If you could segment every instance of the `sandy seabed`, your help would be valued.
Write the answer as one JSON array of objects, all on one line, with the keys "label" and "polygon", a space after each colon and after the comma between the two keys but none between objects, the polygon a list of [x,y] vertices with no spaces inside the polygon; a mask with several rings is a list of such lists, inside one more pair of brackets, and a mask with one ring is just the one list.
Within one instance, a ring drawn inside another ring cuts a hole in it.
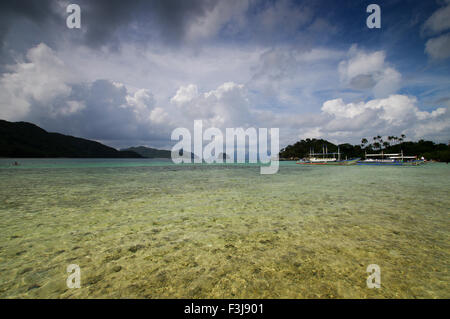
[{"label": "sandy seabed", "polygon": [[[283,162],[277,175],[260,175],[258,166],[251,165],[172,165],[168,163],[151,164],[115,165],[72,160],[67,165],[60,159],[55,167],[41,160],[38,165],[31,160],[16,168],[0,166],[0,297],[5,298],[449,298],[450,216],[450,166],[445,164],[429,164],[418,167],[370,167],[366,166],[336,167],[302,166]],[[81,270],[81,289],[69,289],[66,285],[68,264],[78,264]],[[368,289],[366,267],[375,263],[381,268],[381,289]]]}]

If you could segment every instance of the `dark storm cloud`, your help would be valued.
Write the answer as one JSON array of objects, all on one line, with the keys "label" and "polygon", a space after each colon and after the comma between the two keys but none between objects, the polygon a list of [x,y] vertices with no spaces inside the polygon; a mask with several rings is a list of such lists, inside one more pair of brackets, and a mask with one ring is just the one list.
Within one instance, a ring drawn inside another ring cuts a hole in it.
[{"label": "dark storm cloud", "polygon": [[92,47],[97,47],[106,44],[111,41],[119,28],[123,26],[128,26],[137,13],[136,9],[142,5],[142,1],[136,0],[123,1],[117,0],[98,0],[96,1],[79,1],[82,15],[82,28],[86,28],[85,39],[86,44]]},{"label": "dark storm cloud", "polygon": [[10,57],[7,53],[7,50],[16,48],[11,46],[7,46],[6,37],[12,26],[18,21],[24,21],[29,20],[33,24],[41,27],[45,25],[52,24],[59,19],[54,7],[54,1],[48,0],[33,1],[15,0],[13,1],[8,0],[4,1],[0,1],[0,65],[11,61]]},{"label": "dark storm cloud", "polygon": [[[68,15],[62,2],[47,0],[38,1],[12,0],[2,0],[0,4],[0,36],[1,46],[4,50],[6,36],[15,23],[23,25],[23,21],[29,20],[28,30],[20,30],[19,38],[29,32],[36,32],[35,28],[38,27],[41,42],[44,40],[51,45],[52,40],[56,40],[65,37],[71,40],[80,40],[89,47],[97,48],[104,45],[111,46],[116,46],[120,36],[125,39],[130,38],[144,41],[155,40],[149,37],[158,37],[157,40],[169,43],[179,43],[183,38],[189,21],[193,21],[202,16],[209,10],[213,9],[218,2],[217,0],[157,0],[153,1],[139,0],[98,0],[94,1],[82,0],[73,1],[73,3],[79,4],[81,8],[82,32],[66,29],[65,20]],[[139,28],[139,35],[133,35],[131,24]],[[14,46],[7,49],[16,49]]]},{"label": "dark storm cloud", "polygon": [[[11,50],[21,53],[42,41],[54,49],[58,43],[65,40],[78,45],[86,45],[95,49],[105,46],[112,48],[119,48],[121,43],[129,41],[139,45],[155,44],[176,45],[192,44],[193,39],[189,33],[192,26],[196,26],[196,32],[207,34],[211,28],[211,37],[218,35],[218,39],[235,38],[245,42],[272,43],[282,41],[290,41],[293,37],[299,43],[313,42],[313,37],[308,37],[306,33],[297,34],[298,28],[305,28],[315,21],[314,14],[305,1],[282,1],[276,2],[261,0],[250,1],[188,0],[78,0],[71,1],[81,6],[81,30],[66,28],[66,6],[69,2],[54,0],[33,1],[27,0],[2,0],[0,6],[0,39],[4,48],[6,38],[8,42],[8,50],[3,50],[5,54]],[[322,27],[326,34],[332,27],[324,23],[322,18]],[[209,17],[208,24],[197,25],[204,17]],[[232,20],[241,15],[243,20]],[[211,12],[215,12],[211,22]]]},{"label": "dark storm cloud", "polygon": [[83,0],[78,2],[82,9],[83,16],[82,20],[86,28],[85,42],[92,47],[96,47],[106,44],[110,44],[114,45],[121,30],[127,30],[125,37],[133,35],[133,30],[129,28],[132,23],[139,28],[139,34],[138,40],[149,41],[150,37],[157,36],[157,40],[171,44],[181,42],[185,34],[186,27],[190,22],[204,15],[208,10],[212,10],[218,2],[218,0],[156,0],[152,1],[140,0],[131,0],[127,1],[117,0],[103,0],[91,1]]},{"label": "dark storm cloud", "polygon": [[0,1],[0,16],[2,22],[12,22],[12,20],[18,17],[25,17],[39,24],[41,24],[46,21],[50,19],[54,19],[56,15],[54,11],[53,6],[54,1],[48,0],[31,1],[17,0],[12,1]]}]

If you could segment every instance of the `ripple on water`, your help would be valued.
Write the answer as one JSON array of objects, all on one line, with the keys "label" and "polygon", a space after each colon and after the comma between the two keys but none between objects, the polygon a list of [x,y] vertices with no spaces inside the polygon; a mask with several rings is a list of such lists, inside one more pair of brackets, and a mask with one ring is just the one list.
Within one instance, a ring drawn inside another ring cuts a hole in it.
[{"label": "ripple on water", "polygon": [[[160,165],[108,167],[85,167],[72,159],[68,168],[59,162],[59,168],[0,169],[0,272],[0,297],[75,298],[333,298],[450,298],[448,277],[449,243],[450,170],[447,165],[433,164],[415,168],[387,167],[301,167],[283,164],[278,175],[262,176],[256,166],[168,166]],[[382,272],[382,289],[373,290],[366,287],[366,269],[369,264],[379,264]],[[82,274],[82,289],[66,288],[66,267],[72,263],[80,265]]]}]

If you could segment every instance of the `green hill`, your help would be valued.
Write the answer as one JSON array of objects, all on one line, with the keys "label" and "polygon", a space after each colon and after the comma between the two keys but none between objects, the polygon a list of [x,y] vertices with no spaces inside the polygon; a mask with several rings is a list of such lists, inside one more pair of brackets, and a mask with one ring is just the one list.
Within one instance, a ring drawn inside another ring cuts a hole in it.
[{"label": "green hill", "polygon": [[171,151],[165,150],[160,150],[143,146],[140,146],[136,147],[132,147],[120,150],[123,151],[131,151],[136,153],[146,158],[171,158]]},{"label": "green hill", "polygon": [[[131,151],[135,152],[145,158],[166,158],[171,159],[171,151],[167,150],[160,150],[143,146],[140,146],[136,147],[131,147],[124,149],[120,150],[123,151]],[[191,159],[197,158],[197,156],[192,153],[187,153],[190,154]],[[181,150],[180,155],[184,154]]]},{"label": "green hill", "polygon": [[139,154],[129,151],[119,151],[113,148],[94,141],[56,133],[51,133],[31,123],[25,122],[9,122],[4,120],[0,120],[0,157],[31,157],[35,158],[44,157],[90,158],[142,158]]}]

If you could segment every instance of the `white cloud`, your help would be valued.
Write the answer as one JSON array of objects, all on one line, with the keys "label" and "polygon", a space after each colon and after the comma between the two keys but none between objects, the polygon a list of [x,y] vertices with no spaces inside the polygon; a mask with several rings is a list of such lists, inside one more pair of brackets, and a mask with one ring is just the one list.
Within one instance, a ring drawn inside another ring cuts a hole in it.
[{"label": "white cloud", "polygon": [[420,110],[417,105],[417,98],[403,95],[390,95],[389,97],[381,99],[374,99],[366,102],[350,103],[346,103],[341,99],[330,100],[325,102],[322,107],[323,113],[332,117],[327,123],[320,128],[324,135],[348,137],[356,135],[361,136],[367,136],[381,134],[387,135],[404,133],[413,138],[434,137],[449,134],[450,126],[450,108],[438,108],[430,112]]},{"label": "white cloud", "polygon": [[[231,82],[225,82],[215,89],[199,94],[196,89],[190,90],[196,94],[187,94],[190,98],[176,99],[177,103],[176,116],[180,125],[183,123],[186,126],[190,127],[194,120],[203,120],[205,126],[208,126],[221,128],[243,126],[247,126],[255,120],[249,107],[250,105],[247,91],[244,85]],[[186,87],[183,87],[178,90],[176,95],[170,100],[173,101],[176,96],[179,96],[181,91],[186,92]]]},{"label": "white cloud", "polygon": [[168,120],[168,113],[164,111],[164,109],[160,107],[157,107],[153,109],[150,114],[150,120],[155,123],[159,124],[166,123]]},{"label": "white cloud", "polygon": [[177,91],[175,95],[171,98],[171,102],[179,104],[182,104],[190,101],[198,96],[198,89],[196,85],[194,84],[190,84],[186,86],[181,86]]},{"label": "white cloud", "polygon": [[168,133],[170,122],[167,111],[160,107],[156,107],[156,102],[151,92],[147,89],[137,89],[131,94],[126,85],[118,81],[98,80],[85,82],[75,81],[72,70],[58,58],[55,52],[44,44],[39,44],[28,51],[25,62],[19,62],[14,65],[9,66],[9,73],[4,73],[0,79],[0,118],[13,121],[20,120],[27,120],[43,126],[47,129],[73,135],[105,141],[112,139],[132,139],[164,136]]},{"label": "white cloud", "polygon": [[401,82],[401,75],[398,71],[391,67],[387,67],[377,76],[375,78],[376,83],[373,89],[374,97],[382,97],[388,94],[396,92],[400,88]]},{"label": "white cloud", "polygon": [[[416,98],[403,95],[392,95],[387,98],[371,100],[367,102],[351,103],[345,104],[342,99],[327,101],[323,104],[322,111],[331,115],[333,115],[337,118],[354,118],[357,116],[362,114],[368,110],[379,110],[379,117],[392,125],[400,125],[413,113],[416,117],[419,110],[416,105],[417,101]],[[428,112],[420,112],[424,114]]]},{"label": "white cloud", "polygon": [[[354,46],[348,52],[321,47],[309,49],[281,45],[274,48],[255,46],[212,46],[199,50],[166,50],[160,47],[143,50],[126,45],[116,52],[95,52],[84,48],[55,52],[43,44],[30,50],[26,62],[17,63],[0,80],[8,85],[0,86],[0,117],[34,121],[54,130],[105,141],[120,141],[121,145],[127,146],[137,140],[147,141],[156,140],[169,144],[170,131],[175,127],[191,127],[194,119],[202,119],[205,126],[222,128],[231,127],[280,127],[281,143],[291,142],[298,137],[323,137],[355,142],[353,138],[373,134],[411,130],[411,136],[423,132],[430,136],[443,136],[448,128],[448,109],[442,108],[428,112],[420,110],[414,97],[391,95],[400,86],[401,74],[386,62],[386,53],[382,51],[368,52]],[[20,81],[13,82],[13,78],[38,78],[39,73],[51,75],[52,79],[42,78],[46,86],[19,85]],[[370,101],[349,103],[343,102],[365,100],[368,90],[376,97]],[[336,95],[343,99],[333,99]]]},{"label": "white cloud", "polygon": [[305,130],[301,130],[301,132],[298,136],[299,139],[306,139],[310,138],[311,139],[315,138],[318,139],[323,137],[324,135],[324,133],[322,132],[320,127],[315,127],[313,128],[309,128]]},{"label": "white cloud", "polygon": [[[19,119],[28,113],[32,104],[37,102],[49,108],[56,107],[50,104],[56,99],[65,99],[71,94],[71,87],[67,83],[71,78],[70,72],[59,58],[55,55],[54,51],[45,44],[42,43],[29,50],[26,56],[27,61],[17,63],[8,67],[9,72],[2,75],[0,79],[0,117],[12,120]],[[72,103],[72,106],[68,105],[69,109],[65,108],[61,109],[62,112],[66,112],[71,109],[76,109]],[[56,114],[59,109],[55,109],[51,111]]]},{"label": "white cloud", "polygon": [[445,6],[447,7],[443,7],[439,9],[430,16],[426,21],[423,26],[423,30],[425,33],[432,34],[436,34],[445,30],[450,29],[450,5]]},{"label": "white cloud", "polygon": [[450,57],[450,33],[448,33],[441,36],[434,38],[430,39],[426,42],[426,46],[425,51],[431,58],[436,59],[445,59]]},{"label": "white cloud", "polygon": [[342,77],[347,80],[355,77],[362,74],[372,74],[378,72],[384,68],[385,56],[385,51],[378,51],[371,53],[367,53],[358,49],[356,46],[352,46],[349,51],[349,59],[345,61],[339,62],[339,71]]},{"label": "white cloud", "polygon": [[135,113],[138,120],[143,121],[147,120],[154,106],[155,102],[153,96],[148,89],[139,89],[133,94],[126,95],[125,99],[126,99],[127,104],[123,106],[132,108],[134,113]]},{"label": "white cloud", "polygon": [[226,94],[233,91],[234,90],[241,90],[245,87],[241,84],[237,84],[233,82],[226,82],[221,85],[215,90],[213,90],[209,92],[204,93],[205,98],[208,98],[212,96],[219,100],[220,99]]},{"label": "white cloud", "polygon": [[83,101],[67,101],[64,106],[60,109],[60,114],[64,115],[68,115],[79,112],[80,111],[87,107]]},{"label": "white cloud", "polygon": [[356,45],[353,45],[348,52],[348,59],[340,62],[338,68],[341,80],[345,85],[358,90],[371,89],[375,97],[385,97],[395,92],[400,88],[401,82],[401,75],[397,70],[386,63],[386,55],[384,51],[377,51],[369,53],[359,49]]}]

